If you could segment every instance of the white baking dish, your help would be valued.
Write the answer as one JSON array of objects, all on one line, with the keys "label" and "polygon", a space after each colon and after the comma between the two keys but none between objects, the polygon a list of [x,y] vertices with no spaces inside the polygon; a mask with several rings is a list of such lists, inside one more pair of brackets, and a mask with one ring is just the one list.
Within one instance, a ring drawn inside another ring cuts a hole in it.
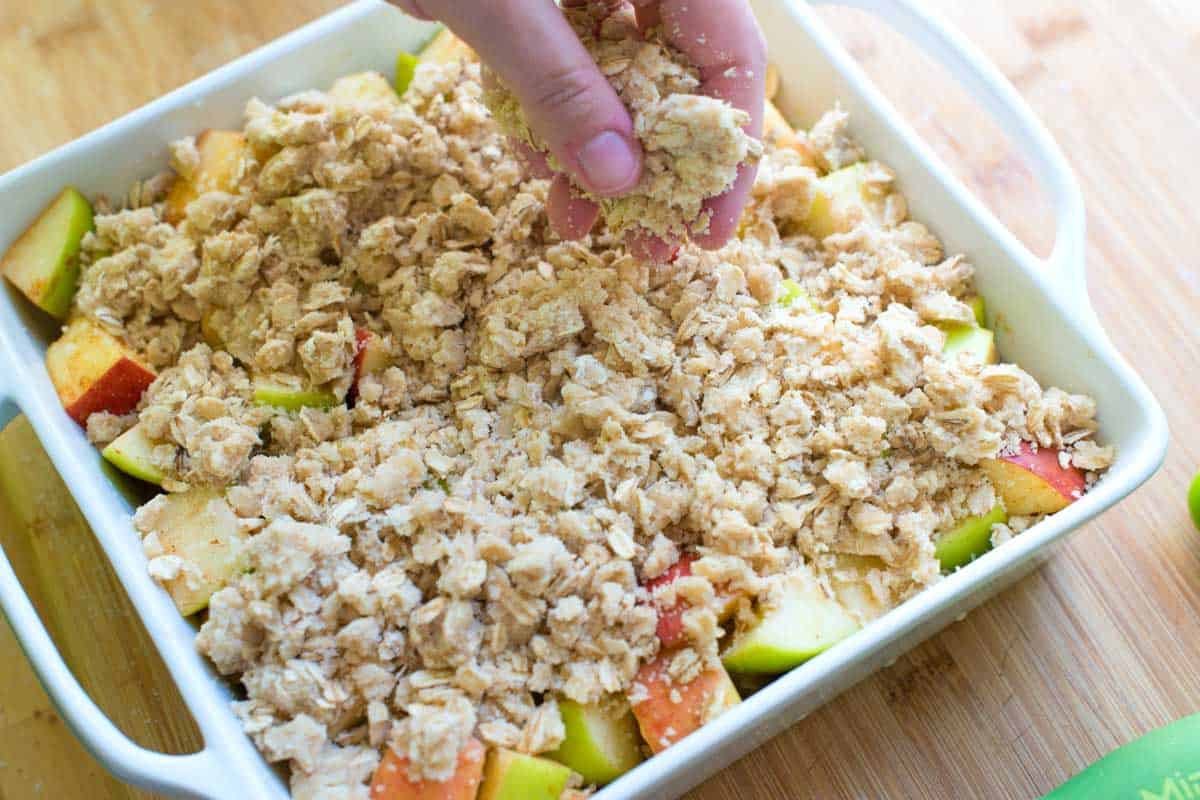
[{"label": "white baking dish", "polygon": [[[781,107],[793,121],[806,126],[837,100],[850,111],[853,130],[872,155],[895,169],[913,212],[943,238],[950,252],[965,252],[978,269],[978,286],[997,318],[1000,351],[1044,382],[1091,394],[1098,399],[1103,438],[1118,448],[1118,459],[1103,481],[1080,501],[914,598],[848,640],[785,676],[684,741],[625,776],[600,793],[606,799],[676,796],[766,740],[1035,567],[1054,543],[1130,493],[1156,470],[1164,455],[1168,431],[1162,413],[1147,389],[1109,343],[1090,308],[1084,284],[1084,217],[1079,191],[1061,153],[1012,88],[970,45],[905,0],[861,0],[845,3],[876,12],[944,63],[1000,122],[1040,175],[1057,208],[1057,243],[1046,262],[1033,256],[967,192],[877,92],[807,4],[794,0],[756,0],[755,5],[782,77]],[[9,290],[0,293],[0,422],[20,410],[27,414],[105,549],[203,733],[205,750],[188,756],[167,756],[143,750],[117,731],[76,683],[48,637],[6,559],[0,558],[0,603],[48,692],[69,725],[97,759],[121,778],[159,792],[213,799],[286,797],[285,785],[254,749],[228,707],[230,691],[193,649],[194,629],[146,574],[144,555],[129,519],[131,505],[101,467],[101,458],[62,410],[43,367],[44,350],[57,328]],[[433,30],[377,2],[362,1],[336,12],[0,179],[0,251],[8,246],[64,184],[76,184],[87,194],[122,196],[131,183],[164,167],[166,142],[208,127],[239,126],[244,103],[251,95],[272,99],[363,69],[388,70],[398,49],[415,49]]]}]

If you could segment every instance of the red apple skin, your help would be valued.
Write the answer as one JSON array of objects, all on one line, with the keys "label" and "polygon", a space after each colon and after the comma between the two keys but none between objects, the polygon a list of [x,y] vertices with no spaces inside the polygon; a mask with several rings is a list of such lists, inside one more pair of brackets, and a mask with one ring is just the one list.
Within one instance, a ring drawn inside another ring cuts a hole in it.
[{"label": "red apple skin", "polygon": [[74,402],[65,408],[68,415],[82,426],[86,427],[88,417],[96,411],[107,411],[118,416],[132,412],[137,406],[143,393],[155,379],[155,375],[131,359],[123,358],[115,364]]},{"label": "red apple skin", "polygon": [[1016,453],[1003,454],[996,459],[983,462],[982,465],[999,494],[1008,513],[1017,516],[1056,512],[1082,497],[1086,490],[1085,474],[1076,467],[1063,468],[1059,461],[1059,450],[1052,448],[1035,448],[1023,441]]},{"label": "red apple skin", "polygon": [[672,681],[667,670],[675,651],[666,651],[654,660],[643,665],[635,679],[631,697],[638,698],[631,706],[643,737],[653,753],[658,753],[695,731],[727,709],[741,701],[725,668],[719,664],[707,670],[688,684],[678,684]]},{"label": "red apple skin", "polygon": [[408,771],[409,761],[390,747],[386,748],[384,755],[371,780],[370,789],[370,800],[475,800],[482,779],[486,750],[478,740],[471,738],[460,752],[455,773],[447,781],[435,782],[428,781],[414,782],[410,780]]},{"label": "red apple skin", "polygon": [[[663,648],[672,648],[685,644],[687,639],[682,620],[683,613],[691,606],[682,599],[678,599],[669,607],[657,606],[658,620],[656,632]],[[652,593],[680,578],[692,576],[692,564],[700,557],[692,553],[684,553],[678,561],[658,576],[645,582],[644,587]],[[719,621],[723,621],[731,615],[736,608],[737,594],[723,594],[718,596],[717,616]]]}]

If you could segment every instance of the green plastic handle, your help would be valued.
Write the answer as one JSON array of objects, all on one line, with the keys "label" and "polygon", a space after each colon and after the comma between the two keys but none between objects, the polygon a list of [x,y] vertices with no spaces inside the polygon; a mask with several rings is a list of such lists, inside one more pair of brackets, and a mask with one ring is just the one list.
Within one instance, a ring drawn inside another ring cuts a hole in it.
[{"label": "green plastic handle", "polygon": [[1200,714],[1195,714],[1151,732],[1111,753],[1044,797],[1043,800],[1200,800]]}]

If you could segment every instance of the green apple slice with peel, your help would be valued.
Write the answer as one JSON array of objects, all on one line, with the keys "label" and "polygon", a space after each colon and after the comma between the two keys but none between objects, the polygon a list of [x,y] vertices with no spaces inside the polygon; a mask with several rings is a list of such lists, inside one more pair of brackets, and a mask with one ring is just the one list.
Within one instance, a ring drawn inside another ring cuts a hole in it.
[{"label": "green apple slice with peel", "polygon": [[942,354],[948,359],[955,359],[964,353],[983,364],[995,364],[998,360],[993,331],[984,328],[966,324],[949,323],[940,326],[946,334],[946,339]]},{"label": "green apple slice with peel", "polygon": [[552,760],[524,754],[502,747],[493,750],[488,756],[478,800],[559,800],[571,776],[571,769]]},{"label": "green apple slice with peel", "polygon": [[786,308],[798,303],[802,306],[807,306],[815,311],[820,311],[819,307],[811,297],[796,281],[789,279],[783,279],[780,283],[778,303]]},{"label": "green apple slice with peel", "polygon": [[1007,522],[1008,516],[1003,506],[997,503],[987,514],[974,516],[962,521],[949,530],[936,536],[935,555],[940,560],[942,572],[950,572],[966,564],[991,549],[991,530],[993,525]]},{"label": "green apple slice with peel", "polygon": [[614,697],[595,704],[585,705],[565,699],[559,701],[559,708],[565,731],[565,737],[558,749],[545,755],[580,773],[586,784],[605,785],[635,767],[642,759],[637,724],[627,699]]},{"label": "green apple slice with peel", "polygon": [[986,327],[986,307],[984,299],[981,295],[974,295],[963,300],[971,309],[973,313],[976,325],[981,328]]},{"label": "green apple slice with peel", "polygon": [[0,272],[37,306],[58,319],[63,319],[67,316],[76,288],[79,270],[78,257],[84,235],[93,229],[93,210],[87,199],[74,187],[66,187],[9,249],[0,263]]},{"label": "green apple slice with peel", "polygon": [[192,489],[181,493],[160,495],[150,502],[162,506],[153,511],[154,527],[164,555],[176,555],[185,563],[180,575],[164,584],[182,615],[188,616],[205,608],[212,594],[227,584],[235,575],[244,570],[244,547],[247,540],[237,517],[221,491],[209,489]]},{"label": "green apple slice with peel", "polygon": [[400,52],[397,57],[394,81],[394,87],[396,92],[403,95],[411,83],[420,60],[418,56],[405,52]]},{"label": "green apple slice with peel", "polygon": [[146,436],[144,425],[138,423],[107,445],[102,451],[102,456],[108,461],[122,471],[134,477],[160,486],[166,476],[157,463],[154,453],[155,443]]},{"label": "green apple slice with peel", "polygon": [[297,411],[305,407],[328,408],[338,404],[337,398],[331,391],[290,383],[280,379],[268,378],[259,378],[254,381],[254,400],[261,405],[269,405],[292,411]]},{"label": "green apple slice with peel", "polygon": [[738,634],[721,659],[728,671],[775,674],[782,673],[804,662],[857,631],[860,626],[856,619],[834,599],[828,596],[807,570],[801,570],[784,577],[772,593],[770,606],[754,626]]}]

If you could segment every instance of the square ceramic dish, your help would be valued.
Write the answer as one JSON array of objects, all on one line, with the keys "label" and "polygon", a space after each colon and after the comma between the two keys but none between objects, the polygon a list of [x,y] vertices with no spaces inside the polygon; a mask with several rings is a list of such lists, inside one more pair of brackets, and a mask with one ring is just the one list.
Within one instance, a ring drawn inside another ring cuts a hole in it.
[{"label": "square ceramic dish", "polygon": [[[942,62],[979,100],[1022,150],[1054,200],[1057,213],[1057,245],[1047,262],[1034,257],[958,182],[877,92],[805,1],[756,0],[754,4],[782,79],[781,109],[797,124],[809,125],[837,100],[850,112],[853,131],[872,156],[894,167],[913,214],[941,236],[950,252],[965,252],[978,269],[978,288],[1004,324],[998,327],[1000,352],[1045,382],[1097,397],[1102,438],[1117,447],[1117,461],[1096,489],[1063,511],[918,595],[852,637],[776,681],[703,729],[602,790],[602,800],[676,796],[763,742],[1037,566],[1056,542],[1130,493],[1156,470],[1164,455],[1168,430],[1156,401],[1107,340],[1089,306],[1084,282],[1083,209],[1077,185],[1060,151],[1011,86],[962,39],[906,0],[854,0],[845,4],[873,11]],[[169,756],[146,751],[123,736],[81,690],[49,639],[6,559],[0,557],[0,602],[37,673],[67,722],[96,758],[122,779],[164,793],[217,800],[288,797],[284,781],[257,753],[229,708],[230,689],[194,650],[194,628],[147,575],[145,559],[130,520],[131,502],[103,468],[99,454],[61,408],[42,363],[45,350],[58,328],[7,288],[0,295],[0,422],[25,412],[91,524],[197,721],[206,744],[199,754]],[[167,142],[209,127],[239,127],[244,103],[254,95],[270,100],[364,69],[389,70],[398,49],[415,50],[434,31],[373,0],[364,0],[338,11],[0,178],[0,252],[8,246],[64,184],[120,198],[131,183],[164,168]]]}]

